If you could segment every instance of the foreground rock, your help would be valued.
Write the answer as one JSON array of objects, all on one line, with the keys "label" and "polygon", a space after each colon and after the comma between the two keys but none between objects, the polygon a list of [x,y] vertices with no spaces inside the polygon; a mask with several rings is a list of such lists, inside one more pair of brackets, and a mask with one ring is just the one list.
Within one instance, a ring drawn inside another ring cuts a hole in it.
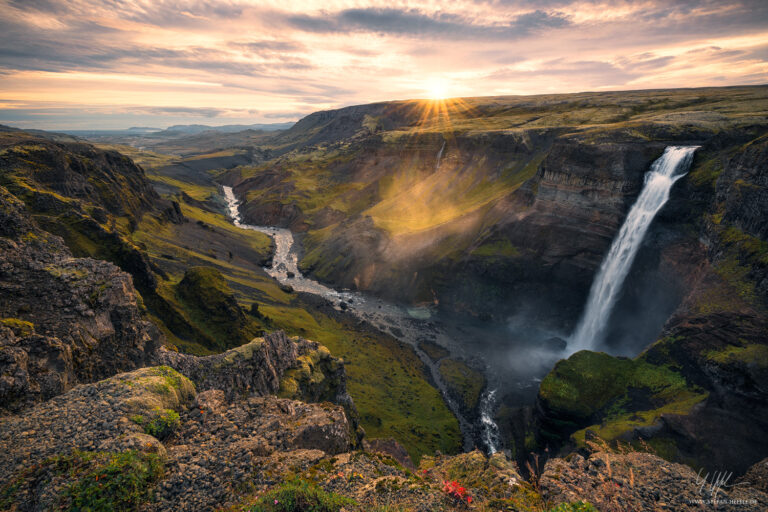
[{"label": "foreground rock", "polygon": [[[65,475],[56,473],[58,459],[79,451],[119,453],[131,450],[155,455],[165,464],[165,475],[156,491],[153,507],[159,510],[210,510],[231,500],[237,488],[248,488],[259,468],[289,464],[285,460],[302,463],[349,450],[357,442],[342,407],[329,404],[317,405],[270,397],[239,398],[229,402],[222,390],[211,390],[197,394],[191,381],[172,369],[162,366],[136,370],[93,384],[83,385],[26,411],[23,416],[9,416],[0,421],[0,441],[6,449],[0,454],[0,482],[6,484],[2,492],[19,510],[49,510],[60,505],[71,506],[74,498],[61,491],[72,488]],[[36,467],[51,478],[47,483],[30,477],[29,469]],[[10,481],[21,485],[8,487]]]},{"label": "foreground rock", "polygon": [[688,466],[668,462],[648,453],[631,452],[625,453],[597,452],[586,459],[579,455],[573,455],[569,460],[557,459],[547,462],[540,480],[541,496],[550,501],[587,500],[601,510],[734,510],[759,512],[768,509],[768,496],[753,482],[744,482],[738,486],[728,477],[720,486],[715,483],[719,476],[705,473],[698,475]]},{"label": "foreground rock", "polygon": [[[341,405],[311,404],[270,396],[237,397],[218,388],[199,392],[189,379],[167,366],[133,370],[93,384],[81,385],[19,415],[9,415],[0,420],[0,504],[4,510],[29,511],[61,509],[79,510],[98,505],[111,510],[205,511],[227,509],[284,510],[267,507],[275,500],[289,500],[333,511],[403,510],[424,512],[458,510],[549,510],[563,503],[591,502],[600,510],[700,510],[699,500],[719,498],[718,510],[766,510],[764,469],[756,467],[747,474],[754,480],[709,489],[689,467],[671,463],[651,454],[598,452],[585,459],[579,455],[547,461],[539,479],[524,481],[514,464],[498,453],[489,458],[478,451],[452,456],[423,457],[417,470],[404,467],[384,451],[402,451],[395,441],[369,444],[367,451],[354,451],[358,441]],[[580,510],[596,510],[582,503]]]}]

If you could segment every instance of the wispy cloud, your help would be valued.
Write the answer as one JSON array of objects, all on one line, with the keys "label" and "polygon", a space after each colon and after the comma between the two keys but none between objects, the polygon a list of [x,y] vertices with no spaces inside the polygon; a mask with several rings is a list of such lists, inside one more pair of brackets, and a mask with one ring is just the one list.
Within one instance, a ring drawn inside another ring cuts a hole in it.
[{"label": "wispy cloud", "polygon": [[439,12],[428,13],[415,9],[404,9],[369,7],[348,9],[333,13],[324,12],[314,15],[301,14],[287,16],[286,21],[295,28],[312,32],[328,33],[369,32],[391,35],[426,36],[445,38],[457,38],[477,40],[494,39],[512,39],[522,37],[540,29],[564,27],[569,24],[566,16],[558,12],[549,13],[538,10],[515,16],[505,22],[490,24],[479,22],[455,14]]},{"label": "wispy cloud", "polygon": [[684,0],[675,2],[614,0],[458,0],[440,5],[431,0],[310,0],[287,3],[276,0],[0,0],[0,100],[6,100],[2,118],[32,123],[75,122],[126,123],[139,116],[142,124],[166,125],[171,118],[185,117],[220,122],[282,120],[320,109],[365,102],[425,96],[426,85],[440,79],[452,96],[542,93],[612,88],[679,87],[768,82],[768,3],[762,0]]}]

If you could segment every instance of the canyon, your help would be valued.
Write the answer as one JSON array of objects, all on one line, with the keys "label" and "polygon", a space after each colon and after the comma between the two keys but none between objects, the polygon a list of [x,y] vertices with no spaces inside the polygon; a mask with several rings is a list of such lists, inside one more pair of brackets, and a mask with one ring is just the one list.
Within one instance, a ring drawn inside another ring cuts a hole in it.
[{"label": "canyon", "polygon": [[[197,510],[254,503],[298,472],[315,487],[355,500],[360,511],[394,502],[401,510],[449,510],[460,506],[441,490],[442,480],[465,480],[477,507],[538,511],[586,499],[600,509],[664,506],[695,509],[697,472],[731,471],[746,484],[723,490],[732,499],[754,500],[754,510],[764,510],[768,419],[768,176],[768,86],[376,103],[311,114],[288,129],[265,133],[189,135],[148,150],[139,136],[91,143],[65,135],[0,129],[2,334],[0,439],[13,448],[0,459],[1,502],[28,511],[74,502],[80,474],[119,462],[116,453],[138,458],[154,497],[140,496],[148,509]],[[671,146],[699,147],[646,231],[597,343],[586,348],[571,339],[606,255],[643,188],[652,165]],[[167,476],[152,473],[161,459]],[[78,469],[65,476],[61,465]]]}]

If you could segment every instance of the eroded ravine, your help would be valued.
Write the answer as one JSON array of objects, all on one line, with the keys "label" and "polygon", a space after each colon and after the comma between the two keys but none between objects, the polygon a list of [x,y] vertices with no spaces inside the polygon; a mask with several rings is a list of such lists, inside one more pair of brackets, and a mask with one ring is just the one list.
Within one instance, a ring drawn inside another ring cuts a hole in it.
[{"label": "eroded ravine", "polygon": [[294,249],[293,233],[288,229],[269,226],[256,226],[243,223],[239,211],[239,203],[231,187],[223,186],[223,192],[229,214],[235,226],[268,234],[275,242],[275,251],[271,267],[265,268],[266,272],[282,284],[289,285],[296,291],[321,296],[337,307],[344,304],[347,311],[381,331],[411,346],[430,372],[432,379],[449,408],[459,422],[465,450],[471,450],[479,439],[490,453],[499,450],[498,428],[492,420],[495,403],[495,390],[486,390],[482,399],[477,418],[470,420],[462,412],[457,402],[451,397],[439,371],[438,367],[418,345],[419,340],[427,339],[442,346],[454,349],[458,346],[430,317],[428,310],[407,309],[358,292],[348,291],[338,291],[302,275],[298,268],[298,257]]}]

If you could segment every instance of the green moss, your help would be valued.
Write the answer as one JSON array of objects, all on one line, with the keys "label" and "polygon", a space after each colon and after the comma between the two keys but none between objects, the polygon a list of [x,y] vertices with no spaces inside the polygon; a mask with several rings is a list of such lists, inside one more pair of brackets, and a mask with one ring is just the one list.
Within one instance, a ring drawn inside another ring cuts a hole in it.
[{"label": "green moss", "polygon": [[768,367],[768,345],[754,344],[750,344],[745,346],[736,346],[730,345],[723,350],[706,352],[705,357],[722,364],[737,363],[741,363],[749,365],[754,365],[764,369]]},{"label": "green moss", "polygon": [[734,245],[748,261],[758,264],[764,265],[768,265],[768,243],[756,237],[746,233],[734,226],[730,226],[720,232],[721,240],[727,244]]},{"label": "green moss", "polygon": [[163,477],[164,465],[162,458],[155,454],[150,454],[131,450],[119,453],[109,452],[90,452],[74,450],[71,455],[53,457],[33,466],[19,474],[0,489],[0,508],[7,510],[15,510],[19,504],[16,497],[20,489],[26,487],[38,493],[40,485],[48,485],[47,477],[51,475],[64,478],[63,487],[58,496],[54,495],[56,509],[73,512],[80,511],[107,512],[118,510],[138,510],[152,498],[154,485]]},{"label": "green moss", "polygon": [[244,509],[250,512],[339,512],[342,508],[357,505],[354,501],[338,494],[326,492],[315,484],[304,480],[296,480],[286,482],[262,495],[255,505]]},{"label": "green moss", "polygon": [[593,505],[588,502],[578,501],[579,502],[562,503],[553,508],[550,509],[546,512],[599,512]]},{"label": "green moss", "polygon": [[722,160],[719,155],[715,155],[699,159],[692,167],[689,173],[688,178],[695,186],[705,186],[714,189],[717,180],[722,173],[724,169]]},{"label": "green moss", "polygon": [[0,318],[0,324],[11,329],[18,336],[28,336],[35,333],[35,329],[34,324],[31,322],[23,320],[16,318]]},{"label": "green moss", "polygon": [[471,252],[472,256],[485,257],[514,257],[519,255],[520,253],[519,249],[512,245],[510,241],[505,239],[506,240],[501,240],[484,244],[478,247]]},{"label": "green moss", "polygon": [[245,344],[263,333],[261,326],[254,317],[245,314],[220,271],[211,267],[193,267],[186,271],[183,278],[176,287],[177,302],[190,322],[207,335],[215,343],[207,348],[221,350]]},{"label": "green moss", "polygon": [[613,357],[603,353],[580,351],[573,355],[569,359],[558,362],[555,367],[543,380],[540,387],[540,398],[546,402],[548,408],[574,418],[586,419],[605,409],[610,405],[628,399],[627,394],[630,388],[646,391],[650,400],[662,403],[674,398],[681,392],[689,389],[684,377],[670,369],[653,365],[644,361]]},{"label": "green moss", "polygon": [[469,367],[463,362],[451,359],[443,359],[439,365],[439,371],[447,386],[457,394],[466,408],[470,410],[474,409],[478,404],[482,390],[485,386],[485,378],[481,373]]},{"label": "green moss", "polygon": [[[542,432],[542,437],[557,439],[569,434],[578,446],[585,446],[586,431],[591,430],[601,438],[609,442],[632,435],[634,429],[654,425],[663,414],[687,414],[698,404],[707,398],[708,393],[687,383],[684,377],[671,368],[651,363],[645,359],[645,354],[634,360],[612,357],[602,353],[583,351],[571,356],[568,360],[560,361],[541,383],[539,397],[548,414],[548,425]],[[654,356],[663,355],[658,347],[667,347],[666,343],[656,344],[653,349]]]},{"label": "green moss", "polygon": [[156,408],[146,415],[135,415],[131,416],[131,421],[143,427],[145,433],[154,437],[161,441],[169,437],[178,427],[180,423],[180,416],[176,411],[169,409]]},{"label": "green moss", "polygon": [[178,390],[182,388],[184,376],[172,368],[163,365],[163,366],[152,367],[147,370],[150,375],[162,377],[166,386],[170,388]]},{"label": "green moss", "polygon": [[639,428],[654,425],[662,415],[667,414],[681,415],[689,413],[694,407],[708,397],[708,393],[702,392],[680,391],[674,399],[661,407],[649,410],[617,413],[606,419],[600,424],[591,425],[573,433],[571,437],[579,447],[587,447],[585,438],[587,429],[594,432],[598,437],[606,441],[611,442],[621,438]]}]

